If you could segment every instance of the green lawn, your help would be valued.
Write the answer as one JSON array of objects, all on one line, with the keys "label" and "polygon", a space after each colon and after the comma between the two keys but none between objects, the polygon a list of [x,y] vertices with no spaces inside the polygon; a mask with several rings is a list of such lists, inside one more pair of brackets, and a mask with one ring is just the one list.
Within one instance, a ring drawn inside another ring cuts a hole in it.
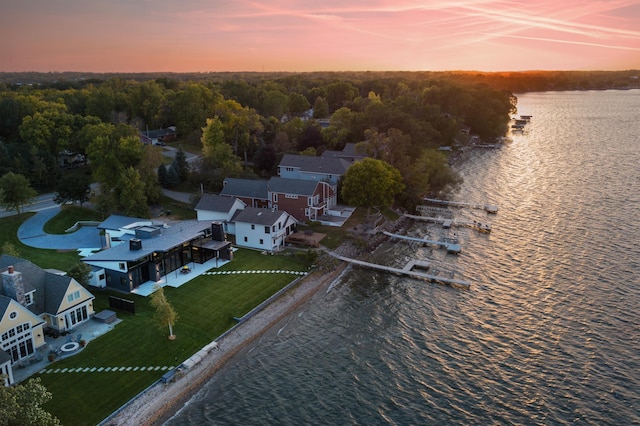
[{"label": "green lawn", "polygon": [[[116,295],[135,301],[136,315],[118,312],[118,317],[123,320],[114,330],[93,341],[79,354],[55,363],[56,368],[124,366],[176,366],[235,324],[233,317],[241,317],[270,296],[291,282],[296,277],[289,274],[240,274],[228,275],[200,276],[177,289],[166,287],[164,293],[180,317],[173,329],[177,340],[167,340],[168,329],[158,327],[153,320],[153,309],[149,304],[149,298],[132,295]],[[53,399],[46,407],[66,425],[79,424],[96,424],[162,376],[163,372],[125,372],[46,374],[41,375],[43,383],[53,395]],[[280,255],[276,256],[263,255],[255,251],[240,250],[235,253],[234,260],[220,269],[235,270],[252,269],[307,270],[310,265],[297,256]],[[94,292],[96,298],[94,305],[96,312],[108,307],[108,292]]]},{"label": "green lawn", "polygon": [[[193,207],[188,204],[183,203],[170,198],[163,195],[160,202],[162,208],[162,212],[169,215],[172,219],[177,220],[185,220],[196,219],[197,215]],[[180,190],[179,188],[174,190]]]},{"label": "green lawn", "polygon": [[61,212],[49,220],[44,226],[44,231],[49,234],[65,234],[67,229],[71,228],[77,221],[102,221],[103,219],[101,214],[94,210],[74,205],[63,205],[61,208]]}]

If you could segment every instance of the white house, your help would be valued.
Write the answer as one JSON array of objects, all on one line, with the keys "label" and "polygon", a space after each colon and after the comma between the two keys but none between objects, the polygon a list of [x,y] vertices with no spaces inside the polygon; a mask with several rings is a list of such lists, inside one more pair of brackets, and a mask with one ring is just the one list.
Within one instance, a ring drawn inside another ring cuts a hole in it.
[{"label": "white house", "polygon": [[213,221],[223,223],[225,232],[231,234],[235,234],[235,225],[232,219],[237,212],[244,209],[247,205],[240,199],[232,197],[204,194],[195,207],[197,215],[197,220],[202,221]]},{"label": "white house", "polygon": [[266,209],[260,208],[248,207],[238,213],[234,220],[235,224],[236,245],[271,252],[275,252],[281,249],[285,244],[285,238],[290,234],[295,232],[297,222],[294,217],[287,212],[273,209]]}]

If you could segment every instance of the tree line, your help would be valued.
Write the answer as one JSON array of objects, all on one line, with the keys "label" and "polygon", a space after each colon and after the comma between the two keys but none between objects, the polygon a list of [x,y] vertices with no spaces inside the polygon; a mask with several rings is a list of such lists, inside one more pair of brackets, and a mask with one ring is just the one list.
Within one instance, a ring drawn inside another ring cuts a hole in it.
[{"label": "tree line", "polygon": [[[423,194],[455,187],[460,181],[447,165],[447,158],[435,148],[460,142],[460,128],[464,127],[486,140],[504,134],[517,101],[511,91],[465,75],[431,73],[423,75],[408,73],[329,73],[250,75],[229,74],[182,78],[178,75],[157,75],[152,79],[140,81],[112,75],[104,79],[93,78],[51,82],[33,85],[0,84],[0,172],[3,176],[9,172],[27,177],[32,187],[41,192],[60,189],[62,201],[80,197],[89,181],[100,183],[94,203],[106,214],[114,210],[137,216],[149,215],[148,206],[158,202],[162,186],[189,185],[215,191],[220,190],[223,177],[257,177],[274,175],[281,156],[287,153],[319,155],[326,150],[342,150],[347,143],[356,143],[362,152],[389,164],[401,172],[404,188],[396,200],[409,207]],[[179,141],[203,154],[199,161],[188,164],[181,149],[171,165],[164,164],[161,151],[156,147],[144,145],[139,140],[140,131],[175,126]],[[60,166],[60,152],[73,152],[89,163],[91,174],[76,174],[70,179]]]}]

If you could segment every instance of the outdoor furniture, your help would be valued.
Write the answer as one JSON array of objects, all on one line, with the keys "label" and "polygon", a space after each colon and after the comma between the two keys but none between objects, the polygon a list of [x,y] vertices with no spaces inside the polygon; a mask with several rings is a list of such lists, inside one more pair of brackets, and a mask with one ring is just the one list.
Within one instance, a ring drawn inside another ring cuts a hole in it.
[{"label": "outdoor furniture", "polygon": [[183,274],[187,274],[191,272],[190,268],[188,267],[190,266],[184,265],[181,269],[181,273]]}]

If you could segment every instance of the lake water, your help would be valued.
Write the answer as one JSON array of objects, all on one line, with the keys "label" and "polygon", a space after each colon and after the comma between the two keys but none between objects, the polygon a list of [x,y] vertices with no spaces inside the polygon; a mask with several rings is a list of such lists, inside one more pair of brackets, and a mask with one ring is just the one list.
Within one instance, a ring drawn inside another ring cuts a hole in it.
[{"label": "lake water", "polygon": [[[376,254],[377,261],[401,267],[409,259],[430,259],[442,273],[449,271],[472,284],[468,291],[360,269],[347,273],[331,291],[317,295],[312,302],[255,343],[215,376],[167,425],[231,424],[317,425],[533,424],[640,425],[640,116],[640,90],[613,91],[532,93],[519,96],[519,114],[533,115],[526,132],[499,149],[475,150],[468,160],[458,166],[465,180],[456,200],[497,204],[500,209],[497,215],[471,209],[456,210],[456,217],[492,223],[493,231],[487,235],[466,228],[454,230],[464,249],[460,255],[447,255],[439,249],[399,243],[381,245]],[[418,223],[405,230],[411,235],[438,239],[444,232],[436,226]]]}]

